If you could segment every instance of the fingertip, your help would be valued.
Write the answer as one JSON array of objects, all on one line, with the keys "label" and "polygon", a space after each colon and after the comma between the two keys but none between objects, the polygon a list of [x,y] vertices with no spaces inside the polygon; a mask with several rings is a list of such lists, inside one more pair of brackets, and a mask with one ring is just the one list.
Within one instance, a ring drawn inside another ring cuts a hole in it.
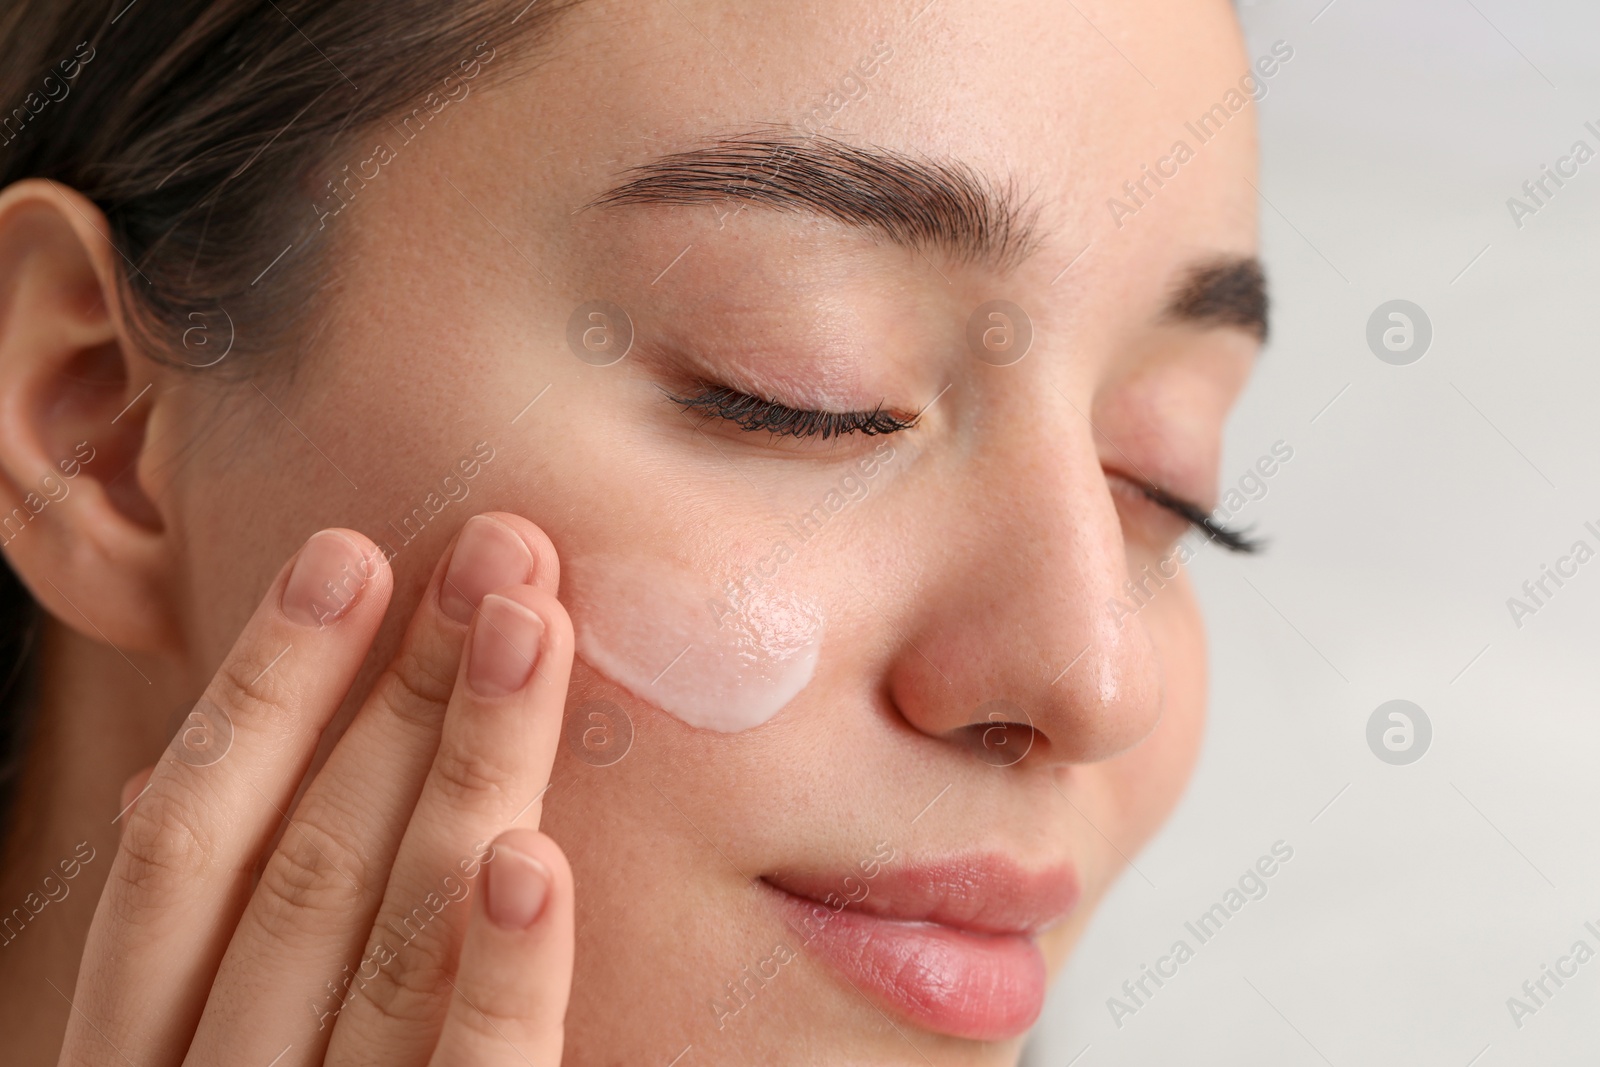
[{"label": "fingertip", "polygon": [[541,660],[555,654],[565,660],[569,655],[574,641],[572,620],[565,606],[552,591],[534,583],[503,587],[492,590],[493,595],[509,600],[538,616],[545,630],[541,645]]},{"label": "fingertip", "polygon": [[561,848],[546,834],[538,830],[526,827],[513,827],[502,832],[492,843],[485,863],[490,864],[505,851],[524,856],[539,863],[550,876],[552,886],[558,891],[563,884],[571,885],[571,875],[570,866]]},{"label": "fingertip", "polygon": [[485,596],[501,585],[533,581],[538,569],[537,557],[520,531],[493,514],[481,514],[470,517],[457,534],[446,554],[447,562],[438,592],[439,607],[447,617],[463,624],[470,623]]},{"label": "fingertip", "polygon": [[505,525],[521,537],[533,556],[535,562],[530,583],[543,590],[553,594],[559,591],[560,575],[560,565],[559,556],[549,536],[534,522],[517,514],[500,511],[480,513]]},{"label": "fingertip", "polygon": [[285,617],[299,625],[323,630],[376,597],[384,606],[392,586],[387,556],[370,538],[352,529],[331,527],[318,530],[305,540],[285,567],[280,596],[280,607]]},{"label": "fingertip", "polygon": [[571,898],[572,874],[564,853],[546,834],[529,828],[513,828],[496,837],[484,865],[485,877],[482,903],[486,918],[496,927],[506,930],[525,930],[553,917]]},{"label": "fingertip", "polygon": [[502,930],[521,931],[531,928],[544,913],[553,885],[553,873],[527,846],[527,842],[504,835],[495,844],[494,859],[488,864],[483,894],[485,915],[491,923]]},{"label": "fingertip", "polygon": [[[463,946],[450,1013],[432,1061],[437,1065],[560,1063],[573,968],[575,925],[572,873],[563,852],[547,835],[520,827],[503,832],[495,839],[484,869],[482,887]],[[530,876],[541,879],[542,899],[518,895],[512,880]]]},{"label": "fingertip", "polygon": [[527,685],[537,667],[546,626],[538,614],[513,599],[490,593],[482,599],[471,631],[464,670],[468,686],[477,696],[492,699],[513,696]]}]

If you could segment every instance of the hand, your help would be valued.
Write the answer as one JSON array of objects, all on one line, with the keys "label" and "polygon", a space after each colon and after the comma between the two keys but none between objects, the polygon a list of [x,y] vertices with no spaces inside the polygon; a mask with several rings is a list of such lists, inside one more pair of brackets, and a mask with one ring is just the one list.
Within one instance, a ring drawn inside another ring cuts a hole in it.
[{"label": "hand", "polygon": [[385,614],[394,583],[386,561],[369,539],[346,529],[319,532],[284,567],[173,744],[154,768],[129,782],[121,841],[88,937],[60,1062],[64,1065],[180,1064],[541,1066],[560,1062],[573,956],[574,904],[571,871],[557,846],[537,830],[567,691],[573,644],[570,620],[556,598],[559,565],[549,538],[523,518],[495,513],[471,518],[437,567],[398,652],[296,803],[322,733],[347,695]]}]

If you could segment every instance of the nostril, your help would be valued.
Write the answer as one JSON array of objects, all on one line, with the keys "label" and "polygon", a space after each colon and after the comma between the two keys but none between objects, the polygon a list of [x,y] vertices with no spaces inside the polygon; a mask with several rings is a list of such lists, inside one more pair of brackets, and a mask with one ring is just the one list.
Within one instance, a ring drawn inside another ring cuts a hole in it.
[{"label": "nostril", "polygon": [[977,757],[994,766],[1005,767],[1014,765],[1027,756],[1034,746],[1037,732],[1030,714],[1019,705],[1009,700],[999,699],[986,702],[975,709],[970,723],[958,732]]}]

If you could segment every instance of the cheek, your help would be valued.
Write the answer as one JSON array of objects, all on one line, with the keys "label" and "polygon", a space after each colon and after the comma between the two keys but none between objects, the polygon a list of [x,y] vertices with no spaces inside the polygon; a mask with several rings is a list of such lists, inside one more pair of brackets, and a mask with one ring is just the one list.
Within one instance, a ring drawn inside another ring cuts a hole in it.
[{"label": "cheek", "polygon": [[822,636],[822,616],[815,602],[767,583],[755,589],[719,587],[712,577],[659,558],[640,555],[578,556],[565,562],[564,580],[575,629],[577,652],[589,665],[628,692],[695,727],[722,732],[744,731],[769,721],[810,682],[816,667]]}]

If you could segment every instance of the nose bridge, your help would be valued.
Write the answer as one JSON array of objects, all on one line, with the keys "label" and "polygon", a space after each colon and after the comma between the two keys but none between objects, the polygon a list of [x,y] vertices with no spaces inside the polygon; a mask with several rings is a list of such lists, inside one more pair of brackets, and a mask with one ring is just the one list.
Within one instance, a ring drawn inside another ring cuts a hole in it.
[{"label": "nose bridge", "polygon": [[893,669],[890,688],[903,715],[922,731],[938,736],[970,736],[970,727],[1020,715],[1034,728],[1034,749],[1042,759],[1074,763],[1104,759],[1135,744],[1153,729],[1160,712],[1160,674],[1155,648],[1141,618],[1112,608],[1129,576],[1119,518],[1108,493],[1088,425],[1078,418],[1078,426],[1057,421],[1058,432],[1042,436],[1036,427],[990,458],[968,457],[972,506],[948,514],[941,534],[952,548],[940,556],[947,563],[927,592],[919,622]]}]

